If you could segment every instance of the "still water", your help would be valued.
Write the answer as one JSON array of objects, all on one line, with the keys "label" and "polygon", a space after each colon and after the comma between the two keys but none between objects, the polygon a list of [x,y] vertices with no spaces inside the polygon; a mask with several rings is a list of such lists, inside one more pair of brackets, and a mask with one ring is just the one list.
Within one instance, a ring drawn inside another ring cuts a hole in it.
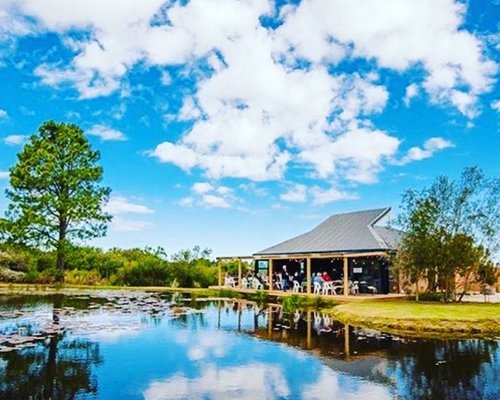
[{"label": "still water", "polygon": [[218,299],[194,299],[147,293],[93,291],[61,295],[0,295],[0,399],[114,399],[141,399],[152,400],[175,399],[481,399],[500,399],[500,340],[415,340],[342,325],[313,310],[283,314],[281,309],[248,302]]}]

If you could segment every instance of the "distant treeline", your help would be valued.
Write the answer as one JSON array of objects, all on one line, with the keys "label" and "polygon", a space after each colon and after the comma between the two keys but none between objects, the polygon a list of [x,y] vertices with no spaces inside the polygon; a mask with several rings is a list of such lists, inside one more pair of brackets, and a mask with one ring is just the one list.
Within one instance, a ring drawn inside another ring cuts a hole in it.
[{"label": "distant treeline", "polygon": [[[93,247],[72,247],[67,251],[65,282],[72,284],[105,285],[150,286],[208,287],[217,283],[217,267],[216,262],[210,259],[211,250],[196,246],[192,249],[182,250],[168,257],[165,251],[161,248],[141,248],[125,249],[113,248],[106,251]],[[55,251],[42,251],[35,249],[5,244],[0,244],[0,281],[5,282],[50,284],[56,282],[57,271],[56,266],[57,255]]]}]

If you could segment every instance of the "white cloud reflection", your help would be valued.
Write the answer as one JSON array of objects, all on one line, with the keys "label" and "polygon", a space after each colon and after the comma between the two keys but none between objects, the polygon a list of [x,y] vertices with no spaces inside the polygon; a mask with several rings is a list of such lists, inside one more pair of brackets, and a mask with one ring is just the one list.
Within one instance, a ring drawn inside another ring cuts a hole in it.
[{"label": "white cloud reflection", "polygon": [[189,378],[180,373],[164,380],[153,381],[143,393],[145,400],[190,399],[238,399],[242,400],[267,399],[290,396],[290,390],[280,366],[261,363],[255,363],[247,365],[219,368],[214,365],[207,366],[199,377]]},{"label": "white cloud reflection", "polygon": [[333,399],[358,400],[373,399],[382,400],[394,398],[386,387],[366,381],[359,385],[359,380],[351,377],[345,376],[327,367],[323,367],[316,382],[305,386],[302,392],[301,398],[305,400],[328,400]]}]

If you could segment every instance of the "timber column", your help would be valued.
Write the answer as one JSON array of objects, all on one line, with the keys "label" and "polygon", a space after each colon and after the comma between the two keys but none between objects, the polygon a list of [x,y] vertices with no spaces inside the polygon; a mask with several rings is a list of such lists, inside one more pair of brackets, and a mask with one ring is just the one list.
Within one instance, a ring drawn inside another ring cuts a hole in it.
[{"label": "timber column", "polygon": [[345,255],[343,258],[343,292],[344,296],[348,296],[349,294],[349,285],[348,266],[348,259]]},{"label": "timber column", "polygon": [[273,259],[269,259],[268,264],[268,275],[269,289],[267,290],[272,290],[274,289],[273,284]]},{"label": "timber column", "polygon": [[311,259],[312,258],[308,257],[306,259],[306,290],[307,294],[310,294],[311,292]]},{"label": "timber column", "polygon": [[222,287],[222,261],[223,260],[219,259],[218,266],[218,284],[219,288]]},{"label": "timber column", "polygon": [[242,263],[240,258],[238,258],[238,288],[241,288],[242,272]]}]

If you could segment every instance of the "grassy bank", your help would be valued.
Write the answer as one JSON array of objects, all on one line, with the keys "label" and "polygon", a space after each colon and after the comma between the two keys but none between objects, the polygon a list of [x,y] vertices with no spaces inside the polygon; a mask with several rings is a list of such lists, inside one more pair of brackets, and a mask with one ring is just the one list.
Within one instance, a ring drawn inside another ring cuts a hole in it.
[{"label": "grassy bank", "polygon": [[436,336],[465,336],[500,337],[500,304],[453,304],[419,303],[400,301],[376,302],[370,301],[368,302],[343,304],[329,310],[330,314],[341,321],[356,326],[362,326],[395,333],[429,337]]}]

